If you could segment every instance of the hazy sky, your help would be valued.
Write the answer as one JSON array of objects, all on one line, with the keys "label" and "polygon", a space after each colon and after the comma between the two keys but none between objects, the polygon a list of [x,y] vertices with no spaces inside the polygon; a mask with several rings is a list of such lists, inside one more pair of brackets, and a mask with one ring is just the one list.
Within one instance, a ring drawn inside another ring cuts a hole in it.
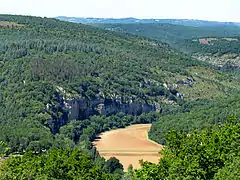
[{"label": "hazy sky", "polygon": [[125,17],[148,18],[175,18],[196,19],[240,22],[240,0],[0,0],[0,13],[5,14],[15,14],[30,15],[51,17],[60,16],[89,17],[109,17],[120,18]]}]

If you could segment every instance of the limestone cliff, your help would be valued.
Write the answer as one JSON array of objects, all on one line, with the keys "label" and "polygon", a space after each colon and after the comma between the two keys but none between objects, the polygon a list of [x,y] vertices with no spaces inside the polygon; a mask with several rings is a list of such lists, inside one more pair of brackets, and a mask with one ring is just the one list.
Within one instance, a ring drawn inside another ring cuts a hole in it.
[{"label": "limestone cliff", "polygon": [[[75,119],[80,120],[89,118],[89,116],[94,115],[104,115],[106,116],[122,112],[126,114],[137,115],[148,112],[153,111],[161,112],[161,108],[160,104],[156,103],[151,105],[145,102],[141,102],[133,96],[123,96],[112,94],[111,97],[106,98],[104,94],[100,92],[94,98],[90,99],[85,97],[81,97],[77,94],[73,94],[68,92],[61,87],[57,86],[56,89],[57,94],[58,102],[61,107],[62,116],[53,117],[55,120],[51,127],[53,133],[56,133],[60,127],[64,125],[70,121]],[[53,111],[57,111],[55,105],[48,104],[46,109],[50,109]]]},{"label": "limestone cliff", "polygon": [[78,119],[83,119],[87,118],[92,115],[96,114],[97,115],[110,115],[122,112],[126,114],[137,115],[139,115],[145,112],[156,111],[161,111],[161,109],[159,105],[158,104],[154,105],[150,105],[145,103],[142,103],[131,97],[129,97],[129,100],[125,102],[122,101],[120,97],[117,99],[111,99],[97,98],[93,100],[89,101],[88,101],[84,99],[76,99],[66,100],[64,101],[65,109],[66,107],[69,111],[69,120]]}]

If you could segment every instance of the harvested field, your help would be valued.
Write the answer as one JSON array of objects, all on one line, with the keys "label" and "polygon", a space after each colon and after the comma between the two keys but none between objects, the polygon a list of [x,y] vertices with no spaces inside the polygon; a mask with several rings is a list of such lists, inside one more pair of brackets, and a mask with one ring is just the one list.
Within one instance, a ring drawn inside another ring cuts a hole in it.
[{"label": "harvested field", "polygon": [[[239,41],[239,38],[203,38],[199,39],[199,41],[200,44],[205,44],[210,45],[211,43],[211,41],[223,40],[232,41]],[[197,40],[192,40],[195,41]]]},{"label": "harvested field", "polygon": [[7,28],[16,27],[22,27],[25,25],[15,23],[15,22],[1,21],[0,22],[0,27],[9,27]]},{"label": "harvested field", "polygon": [[125,172],[130,164],[132,164],[134,168],[140,168],[139,160],[143,159],[144,161],[148,161],[156,163],[158,162],[160,157],[159,152],[163,147],[160,145],[148,139],[148,132],[151,128],[151,124],[141,124],[137,125],[133,125],[122,129],[113,130],[102,133],[93,143],[93,144],[97,149],[99,151],[100,155],[107,159],[114,157],[118,158],[123,165]]},{"label": "harvested field", "polygon": [[209,45],[211,41],[217,40],[217,38],[201,38],[203,39],[199,39],[200,44],[208,44]]}]

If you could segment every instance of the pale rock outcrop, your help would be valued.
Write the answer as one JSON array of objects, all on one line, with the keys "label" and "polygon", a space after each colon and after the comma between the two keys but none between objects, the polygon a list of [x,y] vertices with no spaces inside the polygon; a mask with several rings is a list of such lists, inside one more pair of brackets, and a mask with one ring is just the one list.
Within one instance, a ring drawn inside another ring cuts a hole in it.
[{"label": "pale rock outcrop", "polygon": [[120,96],[117,96],[116,99],[107,99],[99,98],[89,101],[88,101],[84,99],[78,99],[66,100],[66,104],[68,105],[64,107],[69,109],[69,120],[76,119],[84,119],[89,117],[90,116],[95,114],[100,115],[109,115],[118,113],[122,112],[126,114],[139,115],[145,112],[156,111],[160,112],[161,108],[159,104],[155,105],[151,105],[144,103],[142,103],[138,101],[131,97],[129,97],[128,101],[124,102],[122,101]]}]

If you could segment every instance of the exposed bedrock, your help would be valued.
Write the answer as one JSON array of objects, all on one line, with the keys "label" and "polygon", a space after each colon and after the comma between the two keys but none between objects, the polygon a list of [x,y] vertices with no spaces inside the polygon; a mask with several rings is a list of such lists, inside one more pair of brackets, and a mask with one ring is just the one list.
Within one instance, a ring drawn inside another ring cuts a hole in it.
[{"label": "exposed bedrock", "polygon": [[69,120],[78,119],[83,119],[87,118],[92,115],[96,114],[97,115],[109,115],[118,113],[122,112],[126,114],[139,115],[145,112],[156,111],[161,111],[161,107],[157,104],[153,105],[145,104],[147,103],[142,103],[138,101],[131,97],[130,96],[126,102],[122,102],[121,97],[119,97],[115,99],[111,99],[97,98],[91,101],[88,101],[84,99],[78,99],[66,100],[64,101],[64,105],[69,111]]}]

